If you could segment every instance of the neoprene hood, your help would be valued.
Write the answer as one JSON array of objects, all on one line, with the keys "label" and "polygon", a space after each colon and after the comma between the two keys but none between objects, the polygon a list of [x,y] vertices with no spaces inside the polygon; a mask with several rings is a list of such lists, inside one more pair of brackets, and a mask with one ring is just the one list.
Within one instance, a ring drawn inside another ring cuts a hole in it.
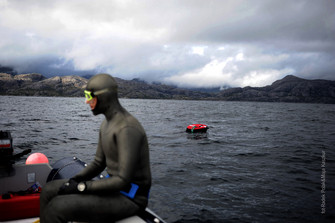
[{"label": "neoprene hood", "polygon": [[98,100],[97,105],[93,111],[94,115],[103,114],[107,115],[106,114],[111,106],[119,106],[118,96],[117,91],[117,84],[114,78],[108,74],[98,74],[94,76],[88,81],[88,83],[86,89],[86,90],[91,91],[94,96],[94,92],[100,91],[103,90],[108,90],[101,94],[95,95],[96,96]]}]

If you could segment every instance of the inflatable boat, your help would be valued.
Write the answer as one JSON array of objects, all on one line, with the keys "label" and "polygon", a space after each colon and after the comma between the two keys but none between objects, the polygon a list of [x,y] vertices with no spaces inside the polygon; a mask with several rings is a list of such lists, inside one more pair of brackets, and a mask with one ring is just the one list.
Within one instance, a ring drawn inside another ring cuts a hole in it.
[{"label": "inflatable boat", "polygon": [[[25,155],[29,154],[32,150],[26,150],[15,155],[13,153],[12,140],[10,132],[6,131],[7,132],[0,131],[0,192],[1,196],[0,201],[0,222],[19,222],[23,223],[30,222],[30,223],[39,222],[39,214],[40,202],[39,204],[40,193],[46,183],[56,179],[64,179],[71,178],[87,165],[86,163],[75,157],[67,157],[60,160],[51,165],[44,158],[37,163],[31,164],[15,164],[16,160]],[[133,216],[117,221],[117,223],[162,223],[166,222],[147,207],[145,210]],[[32,162],[28,162],[28,158],[26,163],[34,163]],[[99,177],[95,179],[99,181]],[[101,175],[100,178],[105,177]]]},{"label": "inflatable boat", "polygon": [[188,126],[187,125],[186,132],[193,133],[206,133],[208,129],[208,126],[203,124],[192,124]]}]

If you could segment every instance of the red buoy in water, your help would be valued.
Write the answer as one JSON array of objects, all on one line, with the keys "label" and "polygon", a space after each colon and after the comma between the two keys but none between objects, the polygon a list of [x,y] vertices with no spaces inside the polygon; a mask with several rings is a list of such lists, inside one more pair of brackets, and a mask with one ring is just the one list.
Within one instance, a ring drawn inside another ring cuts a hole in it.
[{"label": "red buoy in water", "polygon": [[29,156],[26,160],[26,164],[34,164],[45,163],[49,163],[48,158],[42,153],[34,153],[30,155]]},{"label": "red buoy in water", "polygon": [[201,132],[204,133],[207,131],[208,127],[207,125],[201,124],[191,124],[193,125],[189,125],[186,129],[186,132],[195,133]]}]

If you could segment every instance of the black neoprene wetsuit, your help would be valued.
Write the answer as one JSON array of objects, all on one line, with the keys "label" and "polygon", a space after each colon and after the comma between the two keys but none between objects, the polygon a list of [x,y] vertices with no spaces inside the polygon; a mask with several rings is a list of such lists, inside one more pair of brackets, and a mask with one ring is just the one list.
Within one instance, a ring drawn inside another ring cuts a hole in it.
[{"label": "black neoprene wetsuit", "polygon": [[[98,103],[96,107],[93,111],[95,115],[100,114],[104,114],[105,118],[100,127],[99,139],[94,161],[92,162],[78,174],[72,178],[76,182],[85,182],[86,187],[84,192],[74,191],[73,193],[59,194],[60,187],[69,180],[58,180],[49,182],[42,190],[40,201],[41,207],[40,211],[41,223],[48,222],[89,221],[114,221],[134,214],[147,206],[148,200],[148,195],[151,185],[151,178],[148,142],[144,129],[138,121],[120,105],[117,95],[117,86],[115,80],[110,76],[106,74],[99,74],[90,79],[86,89],[93,92],[103,89],[110,89],[101,95],[97,95]],[[138,189],[134,198],[130,198],[119,192],[122,191],[128,191],[132,184],[138,185]],[[93,181],[91,179],[100,174],[105,168],[110,177]]]}]

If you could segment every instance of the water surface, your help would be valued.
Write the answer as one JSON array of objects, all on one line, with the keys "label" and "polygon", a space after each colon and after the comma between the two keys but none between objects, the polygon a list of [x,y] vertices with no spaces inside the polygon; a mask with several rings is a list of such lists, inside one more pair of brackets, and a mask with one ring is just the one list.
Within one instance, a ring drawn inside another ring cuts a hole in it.
[{"label": "water surface", "polygon": [[[335,206],[335,105],[315,104],[196,101],[122,99],[121,99],[121,104],[141,122],[147,133],[150,146],[153,183],[149,207],[169,222],[330,222],[334,220]],[[0,130],[11,130],[16,152],[29,148],[36,152],[43,152],[52,163],[66,156],[76,156],[88,162],[94,158],[100,124],[104,117],[92,115],[83,98],[27,97],[0,96]],[[207,124],[210,128],[206,134],[190,134],[185,132],[186,126],[195,123]],[[321,191],[323,170],[325,172],[325,191]],[[326,205],[325,214],[320,213],[322,204]],[[325,195],[326,200],[322,203],[321,195]],[[325,167],[321,167],[324,160]]]}]

